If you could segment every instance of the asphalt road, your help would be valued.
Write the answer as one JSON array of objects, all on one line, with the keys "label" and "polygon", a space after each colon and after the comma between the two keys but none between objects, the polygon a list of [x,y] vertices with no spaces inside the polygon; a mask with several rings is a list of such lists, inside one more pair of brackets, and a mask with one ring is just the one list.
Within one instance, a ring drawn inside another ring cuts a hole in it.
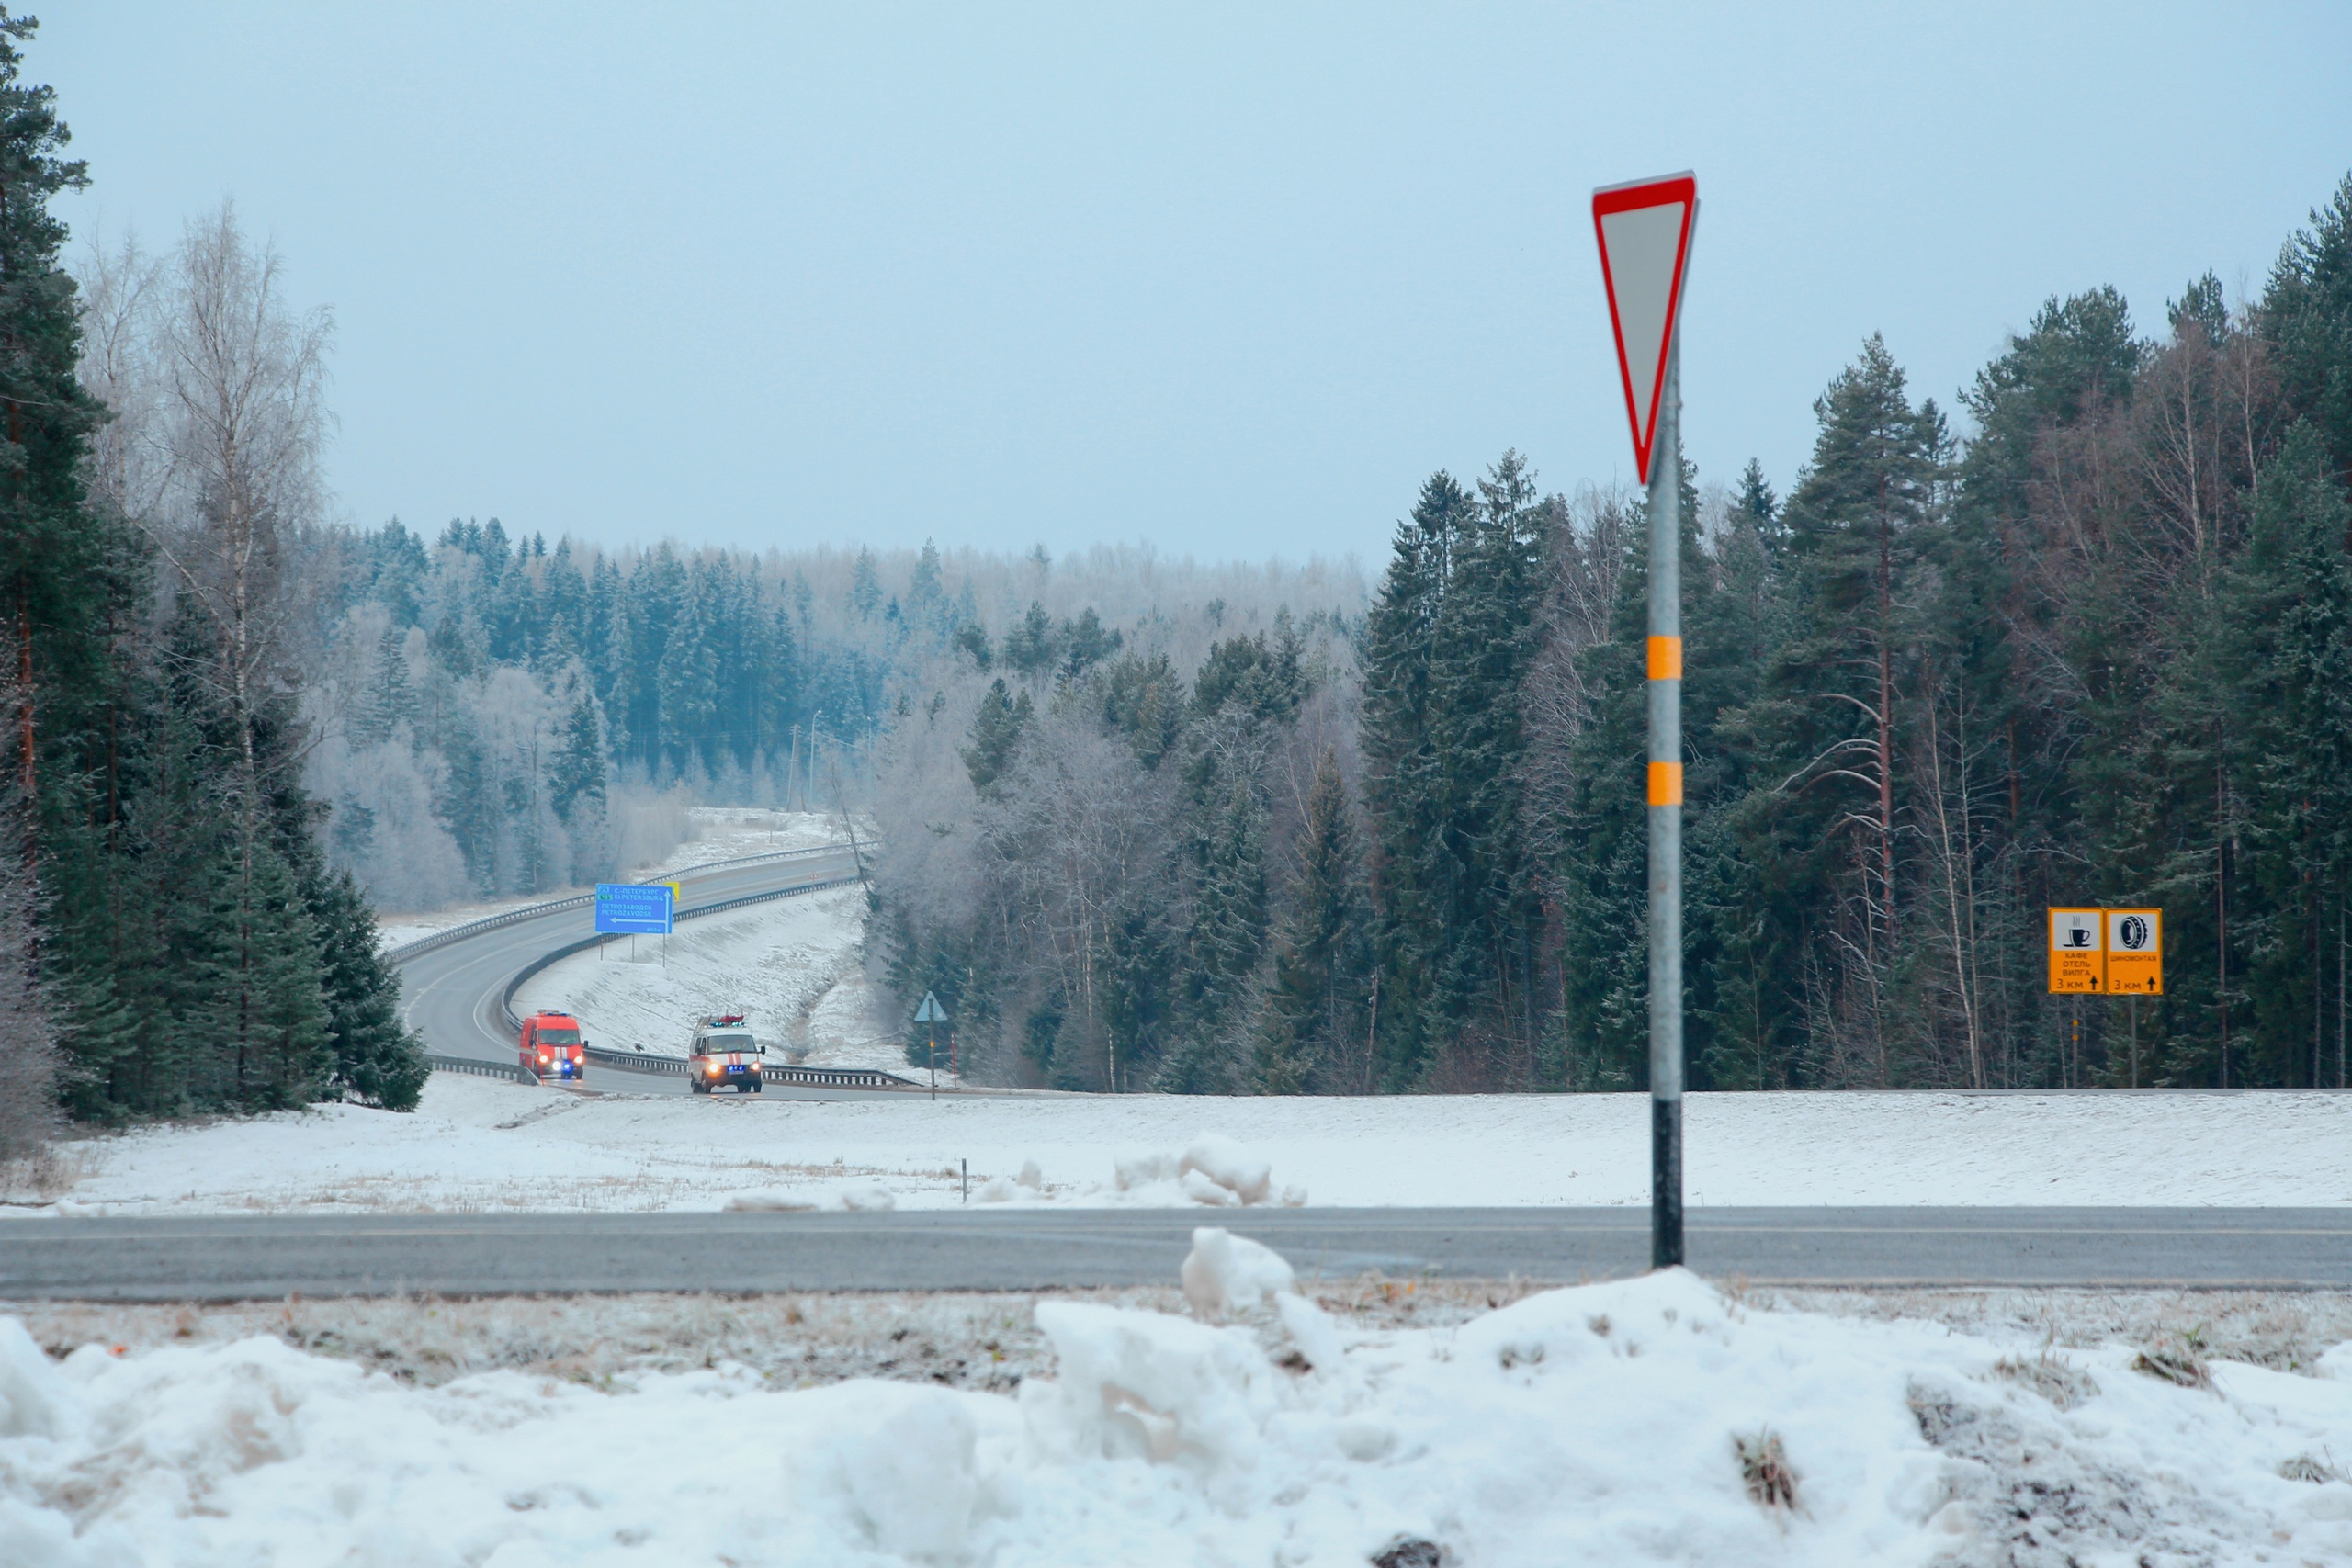
[{"label": "asphalt road", "polygon": [[[514,1064],[518,1043],[500,1014],[501,997],[507,983],[533,960],[594,933],[594,908],[583,907],[535,917],[419,954],[401,963],[405,1016],[435,1053]],[[682,874],[683,908],[689,918],[695,908],[752,894],[832,882],[855,874],[854,859],[845,848],[838,852],[755,865]],[[591,1063],[585,1082],[588,1088],[608,1087],[635,1093],[689,1093],[689,1079],[678,1075],[631,1072]],[[874,1098],[865,1092],[775,1085],[764,1089],[765,1096],[798,1099]],[[639,1043],[672,1050],[682,1046],[693,1020],[681,1018],[678,1041],[650,1042],[596,1039],[590,1029],[592,1044],[624,1051]]]},{"label": "asphalt road", "polygon": [[[594,1215],[302,1216],[8,1221],[0,1231],[0,1299],[210,1300],[435,1292],[456,1295],[576,1292],[995,1289],[1174,1283],[1194,1224],[1216,1223],[1277,1248],[1305,1275],[1419,1274],[1568,1282],[1637,1273],[1648,1260],[1645,1209],[1309,1209],[1259,1212],[1110,1211]],[[2352,1287],[2352,1210],[1904,1209],[1691,1209],[1686,1224],[1691,1266],[1708,1276],[1783,1283]]]}]

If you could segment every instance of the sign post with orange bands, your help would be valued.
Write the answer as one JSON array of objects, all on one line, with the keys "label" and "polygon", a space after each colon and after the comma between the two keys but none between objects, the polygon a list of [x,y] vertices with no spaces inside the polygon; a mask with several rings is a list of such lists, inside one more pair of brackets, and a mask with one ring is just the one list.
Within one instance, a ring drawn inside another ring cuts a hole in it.
[{"label": "sign post with orange bands", "polygon": [[1649,538],[1647,676],[1648,959],[1653,1176],[1653,1267],[1674,1267],[1684,1262],[1681,1160],[1683,1052],[1680,835],[1684,774],[1679,704],[1684,660],[1679,613],[1679,472],[1678,321],[1698,203],[1693,175],[1685,174],[1596,190],[1592,209],[1615,347],[1618,379],[1626,400],[1637,472],[1647,488],[1646,522]]}]

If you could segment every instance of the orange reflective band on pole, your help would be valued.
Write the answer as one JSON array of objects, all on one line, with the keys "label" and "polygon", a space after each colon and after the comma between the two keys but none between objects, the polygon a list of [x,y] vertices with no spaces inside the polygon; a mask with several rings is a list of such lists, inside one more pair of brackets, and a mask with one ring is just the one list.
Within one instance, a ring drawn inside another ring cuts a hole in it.
[{"label": "orange reflective band on pole", "polygon": [[1668,637],[1653,636],[1647,638],[1647,678],[1651,680],[1681,680],[1683,673],[1683,659],[1682,639],[1678,636]]},{"label": "orange reflective band on pole", "polygon": [[1647,804],[1653,807],[1683,805],[1683,764],[1652,761],[1648,765]]}]

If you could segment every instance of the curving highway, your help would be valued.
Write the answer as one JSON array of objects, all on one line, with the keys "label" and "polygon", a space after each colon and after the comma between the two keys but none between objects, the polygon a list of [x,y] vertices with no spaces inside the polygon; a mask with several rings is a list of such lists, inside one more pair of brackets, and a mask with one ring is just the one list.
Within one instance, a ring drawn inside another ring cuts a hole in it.
[{"label": "curving highway", "polygon": [[[547,910],[410,955],[393,954],[402,980],[404,1017],[435,1054],[512,1065],[516,1061],[517,1037],[505,1020],[504,998],[509,983],[536,962],[594,935],[593,905]],[[752,863],[724,863],[679,874],[681,921],[734,899],[817,890],[857,876],[856,862],[847,845],[790,859]],[[591,1062],[586,1085],[638,1092],[688,1093],[689,1082],[683,1075],[631,1071]],[[766,1094],[793,1099],[871,1098],[869,1092],[771,1084]],[[683,1040],[692,1020],[681,1019],[678,1031]],[[617,1048],[623,1043],[594,1041],[590,1043]]]}]

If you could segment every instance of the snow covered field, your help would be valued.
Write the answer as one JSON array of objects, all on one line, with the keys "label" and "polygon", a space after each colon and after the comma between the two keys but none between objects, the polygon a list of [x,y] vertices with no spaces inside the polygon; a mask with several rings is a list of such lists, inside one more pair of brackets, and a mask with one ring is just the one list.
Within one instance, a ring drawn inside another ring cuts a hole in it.
[{"label": "snow covered field", "polygon": [[[0,1560],[18,1568],[139,1562],[991,1564],[1238,1564],[1476,1568],[1649,1562],[1698,1565],[2326,1563],[2352,1560],[2352,1348],[2228,1359],[2180,1315],[2120,1335],[1878,1306],[1723,1292],[1680,1271],[1410,1316],[1382,1293],[1297,1294],[1280,1258],[1215,1231],[1197,1233],[1182,1297],[864,1303],[848,1313],[899,1346],[935,1336],[965,1359],[1023,1368],[951,1387],[909,1377],[809,1381],[808,1358],[712,1356],[673,1371],[639,1365],[513,1368],[415,1382],[285,1343],[305,1304],[250,1337],[215,1337],[192,1313],[163,1341],[71,1343],[0,1316]],[[676,1303],[595,1307],[651,1343],[824,1341],[842,1302]],[[405,1303],[412,1338],[432,1339],[430,1303]],[[466,1305],[514,1320],[531,1303]]]},{"label": "snow covered field", "polygon": [[[694,837],[653,863],[624,872],[624,879],[648,881],[712,863],[789,850],[819,847],[842,839],[842,821],[838,813],[771,811],[763,808],[693,807],[686,812]],[[448,928],[560,897],[593,890],[583,886],[549,890],[526,897],[453,906],[422,913],[381,912],[379,917],[379,942],[389,949]],[[861,820],[858,830],[862,836],[869,829]]]},{"label": "snow covered field", "polygon": [[707,1012],[742,1011],[776,1060],[801,1060],[817,1066],[871,1066],[903,1074],[910,1070],[889,1022],[874,1016],[877,999],[863,972],[858,954],[865,904],[864,889],[851,886],[758,905],[680,924],[665,944],[658,939],[622,942],[561,961],[531,978],[516,995],[517,1010],[563,1010],[580,1017],[585,1036],[604,1048],[684,1055],[693,1020]]},{"label": "snow covered field", "polygon": [[[571,1093],[436,1073],[412,1116],[336,1105],[255,1119],[85,1137],[62,1146],[67,1202],[126,1213],[232,1213],[264,1211],[715,1210],[727,1205],[865,1202],[878,1188],[901,1208],[957,1203],[956,1164],[968,1159],[977,1201],[1097,1205],[1235,1201],[1235,1189],[1179,1168],[1204,1134],[1234,1141],[1266,1164],[1265,1198],[1293,1195],[1319,1205],[1641,1204],[1647,1201],[1648,1101],[1643,1095],[1343,1099],[968,1095],[863,1101]],[[2048,1095],[1866,1094],[1692,1095],[1688,1103],[1687,1188],[1693,1204],[2002,1204],[2330,1206],[2352,1202],[2352,1099],[2322,1093],[2179,1094],[2099,1092]]]}]

